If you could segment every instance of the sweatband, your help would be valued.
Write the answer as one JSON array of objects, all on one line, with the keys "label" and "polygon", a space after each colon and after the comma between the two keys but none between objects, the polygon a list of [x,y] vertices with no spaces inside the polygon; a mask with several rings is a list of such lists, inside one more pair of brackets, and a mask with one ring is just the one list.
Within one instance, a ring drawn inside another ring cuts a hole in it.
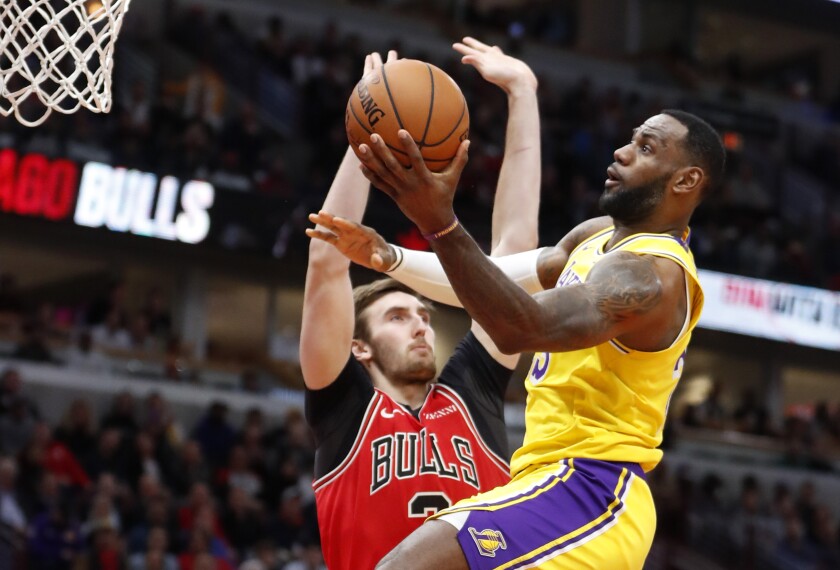
[{"label": "sweatband", "polygon": [[[391,245],[396,251],[397,259],[387,271],[388,275],[411,288],[430,300],[455,307],[462,306],[454,292],[436,254],[432,252],[422,252]],[[537,260],[544,248],[498,257],[487,257],[495,264],[513,281],[530,294],[544,290],[537,274]]]}]

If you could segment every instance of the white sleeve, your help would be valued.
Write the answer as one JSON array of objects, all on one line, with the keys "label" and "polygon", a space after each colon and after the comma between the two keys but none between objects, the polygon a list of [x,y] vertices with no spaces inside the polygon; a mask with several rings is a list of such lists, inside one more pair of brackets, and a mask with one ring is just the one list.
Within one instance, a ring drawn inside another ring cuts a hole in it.
[{"label": "white sleeve", "polygon": [[[411,250],[392,245],[397,252],[397,260],[385,273],[433,301],[457,307],[461,306],[435,253]],[[498,257],[487,257],[493,262],[512,280],[530,294],[544,290],[537,275],[537,260],[544,248]]]}]

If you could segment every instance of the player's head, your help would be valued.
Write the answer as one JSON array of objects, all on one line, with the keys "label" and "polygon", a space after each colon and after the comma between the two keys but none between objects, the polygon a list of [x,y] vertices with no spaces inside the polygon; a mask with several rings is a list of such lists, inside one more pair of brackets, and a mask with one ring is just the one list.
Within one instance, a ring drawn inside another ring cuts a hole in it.
[{"label": "player's head", "polygon": [[718,134],[706,121],[688,112],[668,109],[648,119],[634,131],[631,141],[614,152],[615,162],[608,168],[605,189],[598,203],[605,213],[624,223],[633,223],[645,220],[662,207],[668,208],[668,214],[679,217],[688,216],[704,197],[720,185],[724,174],[725,150]]},{"label": "player's head", "polygon": [[396,384],[427,383],[436,377],[436,369],[434,349],[435,335],[430,323],[431,310],[426,300],[404,285],[389,278],[354,288],[355,324],[352,354],[366,367],[377,367],[388,380]]}]

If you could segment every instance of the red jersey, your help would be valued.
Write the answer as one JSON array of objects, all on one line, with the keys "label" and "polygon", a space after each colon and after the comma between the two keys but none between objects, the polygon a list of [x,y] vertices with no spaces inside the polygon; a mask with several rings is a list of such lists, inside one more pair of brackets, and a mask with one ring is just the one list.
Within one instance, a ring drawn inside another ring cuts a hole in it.
[{"label": "red jersey", "polygon": [[[429,392],[421,408],[413,413],[381,391],[372,388],[363,368],[352,357],[336,383],[342,392],[339,410],[334,410],[343,420],[329,421],[333,434],[344,441],[340,452],[334,453],[327,441],[321,442],[328,434],[317,418],[311,418],[319,444],[314,487],[324,559],[329,570],[371,570],[381,559],[430,515],[462,499],[507,483],[510,478],[503,420],[503,393],[512,372],[494,361],[471,334],[462,343]],[[307,417],[316,411],[309,400],[321,391],[307,393]],[[360,414],[351,413],[363,394],[368,394]],[[326,464],[323,460],[325,454],[334,459]],[[367,391],[359,382],[367,381]]]}]

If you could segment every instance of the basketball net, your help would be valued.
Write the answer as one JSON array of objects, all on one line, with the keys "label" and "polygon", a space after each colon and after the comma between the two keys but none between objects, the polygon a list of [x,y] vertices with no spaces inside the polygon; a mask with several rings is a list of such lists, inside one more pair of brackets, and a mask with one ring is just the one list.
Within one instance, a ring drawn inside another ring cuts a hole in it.
[{"label": "basketball net", "polygon": [[0,0],[0,114],[7,116],[13,114],[20,123],[30,127],[42,124],[53,111],[69,114],[75,112],[82,106],[94,112],[109,112],[112,103],[111,84],[115,43],[130,0]]}]

